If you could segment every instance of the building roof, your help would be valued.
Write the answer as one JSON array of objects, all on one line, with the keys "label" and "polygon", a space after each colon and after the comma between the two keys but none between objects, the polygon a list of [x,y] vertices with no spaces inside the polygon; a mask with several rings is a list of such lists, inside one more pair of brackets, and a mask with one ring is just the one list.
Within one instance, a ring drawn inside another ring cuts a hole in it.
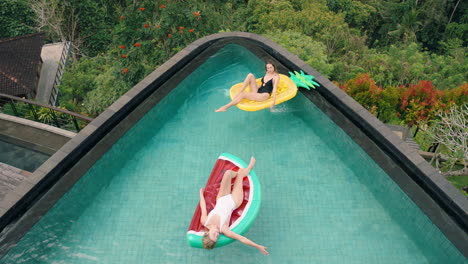
[{"label": "building roof", "polygon": [[44,33],[37,33],[16,37],[0,39],[0,93],[3,93],[16,96],[34,95],[36,92],[39,76],[41,63],[41,51],[44,40]]}]

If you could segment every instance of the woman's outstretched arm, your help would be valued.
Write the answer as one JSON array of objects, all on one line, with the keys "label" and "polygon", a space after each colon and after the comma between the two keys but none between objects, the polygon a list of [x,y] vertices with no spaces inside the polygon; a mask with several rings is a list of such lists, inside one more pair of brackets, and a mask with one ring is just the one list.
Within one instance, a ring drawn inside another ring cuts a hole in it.
[{"label": "woman's outstretched arm", "polygon": [[266,247],[255,243],[247,238],[232,231],[227,228],[228,227],[223,226],[223,234],[227,236],[228,237],[238,240],[243,243],[249,246],[255,247],[256,248],[264,255],[268,255],[269,253]]},{"label": "woman's outstretched arm", "polygon": [[201,216],[200,221],[204,226],[207,216],[206,204],[203,193],[204,192],[204,188],[200,188],[200,200]]}]

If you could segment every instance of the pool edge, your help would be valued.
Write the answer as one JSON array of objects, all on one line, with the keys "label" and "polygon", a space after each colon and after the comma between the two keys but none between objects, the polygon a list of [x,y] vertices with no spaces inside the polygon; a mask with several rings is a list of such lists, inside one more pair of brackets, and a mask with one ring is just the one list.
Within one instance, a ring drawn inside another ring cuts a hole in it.
[{"label": "pool edge", "polygon": [[[114,103],[58,151],[35,172],[28,181],[21,185],[10,197],[0,204],[0,230],[2,230],[0,240],[0,256],[5,255],[8,251],[55,203],[112,145],[117,140],[132,126],[120,122],[126,118],[136,123],[140,117],[135,111],[144,101],[170,80],[173,75],[185,67],[188,63],[213,45],[233,41],[248,42],[259,47],[289,69],[302,70],[308,74],[314,75],[320,86],[314,91],[300,90],[310,101],[323,99],[327,102],[322,102],[328,111],[335,111],[330,118],[343,128],[343,124],[338,123],[346,119],[370,139],[420,187],[427,193],[440,208],[427,205],[427,197],[411,195],[412,191],[407,189],[403,183],[409,179],[400,179],[394,175],[390,175],[397,183],[424,212],[465,257],[468,257],[468,240],[466,235],[468,228],[468,200],[460,193],[431,166],[397,137],[377,119],[330,81],[297,57],[267,38],[250,33],[238,32],[229,32],[210,35],[197,40],[172,57],[145,78]],[[368,141],[362,141],[360,145],[368,153],[376,149],[366,149]],[[452,219],[453,223],[444,219],[445,213]],[[162,91],[162,97],[157,95],[154,100],[158,101],[165,95]],[[439,209],[443,209],[444,214],[440,213]]]}]

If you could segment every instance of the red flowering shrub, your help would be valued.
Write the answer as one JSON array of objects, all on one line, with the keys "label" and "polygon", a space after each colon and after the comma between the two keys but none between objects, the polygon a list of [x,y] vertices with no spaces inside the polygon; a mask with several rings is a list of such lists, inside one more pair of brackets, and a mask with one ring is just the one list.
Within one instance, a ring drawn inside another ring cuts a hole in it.
[{"label": "red flowering shrub", "polygon": [[125,17],[124,16],[120,16],[120,20],[123,20]]},{"label": "red flowering shrub", "polygon": [[341,87],[346,93],[352,97],[359,103],[372,113],[376,115],[379,110],[377,106],[379,100],[381,96],[382,88],[378,87],[375,82],[368,74],[358,74],[355,78],[350,80],[345,84]]},{"label": "red flowering shrub", "polygon": [[435,115],[438,110],[442,108],[443,104],[442,100],[443,92],[434,88],[431,81],[420,81],[415,85],[409,84],[411,85],[402,92],[399,110],[400,115],[406,123],[411,126],[414,125],[418,125],[418,123],[432,119]]},{"label": "red flowering shrub", "polygon": [[126,74],[128,72],[128,68],[125,68],[124,71],[123,69],[121,73]]},{"label": "red flowering shrub", "polygon": [[[117,22],[113,37],[116,48],[111,55],[118,59],[116,63],[122,74],[129,72],[131,68],[131,74],[121,75],[120,81],[125,84],[121,87],[130,87],[134,85],[155,68],[175,53],[195,40],[199,36],[203,36],[218,32],[223,29],[223,20],[231,15],[233,8],[208,1],[162,1],[142,0],[137,6],[129,5],[115,17],[125,16],[125,20]],[[206,23],[200,23],[201,12]]]}]

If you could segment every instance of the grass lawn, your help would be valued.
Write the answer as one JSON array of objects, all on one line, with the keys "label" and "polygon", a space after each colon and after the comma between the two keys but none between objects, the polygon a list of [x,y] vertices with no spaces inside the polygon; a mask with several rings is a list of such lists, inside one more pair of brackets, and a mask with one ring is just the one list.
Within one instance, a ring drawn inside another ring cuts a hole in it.
[{"label": "grass lawn", "polygon": [[462,190],[462,189],[464,186],[468,186],[468,175],[465,175],[461,176],[451,176],[447,178],[450,182],[466,196],[468,196],[468,193]]}]

